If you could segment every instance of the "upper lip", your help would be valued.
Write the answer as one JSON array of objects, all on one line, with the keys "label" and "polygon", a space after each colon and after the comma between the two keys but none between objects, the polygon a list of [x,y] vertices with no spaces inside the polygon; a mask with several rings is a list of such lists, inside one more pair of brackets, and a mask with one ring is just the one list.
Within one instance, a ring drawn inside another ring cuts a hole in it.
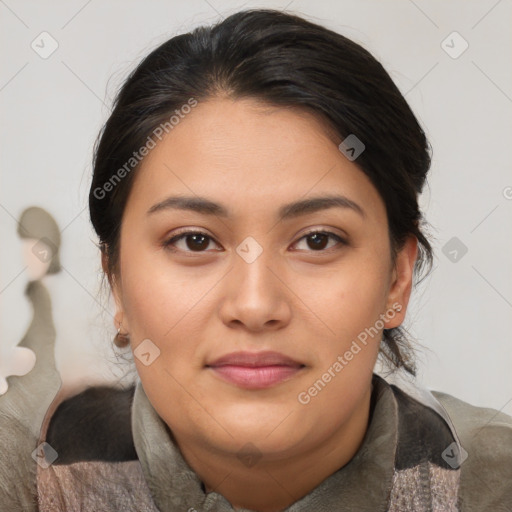
[{"label": "upper lip", "polygon": [[205,366],[224,366],[226,365],[252,367],[277,366],[277,365],[299,367],[304,365],[283,354],[272,351],[252,352],[243,351],[233,352],[216,359]]}]

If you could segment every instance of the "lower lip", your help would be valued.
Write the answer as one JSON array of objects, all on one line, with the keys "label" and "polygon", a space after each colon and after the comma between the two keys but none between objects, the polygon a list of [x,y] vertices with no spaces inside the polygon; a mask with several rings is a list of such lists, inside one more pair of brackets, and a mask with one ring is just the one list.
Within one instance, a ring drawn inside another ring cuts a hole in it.
[{"label": "lower lip", "polygon": [[252,367],[229,365],[222,365],[224,366],[210,367],[214,372],[224,380],[246,389],[263,389],[273,386],[290,379],[300,371],[303,367],[295,367],[283,365],[276,365],[260,367]]}]

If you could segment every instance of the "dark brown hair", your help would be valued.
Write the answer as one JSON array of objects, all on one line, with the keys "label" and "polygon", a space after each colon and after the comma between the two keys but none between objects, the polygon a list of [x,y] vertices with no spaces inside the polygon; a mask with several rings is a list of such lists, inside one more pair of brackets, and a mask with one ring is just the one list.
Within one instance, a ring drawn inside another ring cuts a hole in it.
[{"label": "dark brown hair", "polygon": [[[148,54],[125,81],[115,100],[112,112],[96,142],[92,183],[89,197],[90,217],[100,241],[100,247],[108,263],[109,280],[118,272],[119,238],[123,213],[137,167],[125,167],[136,151],[145,145],[157,128],[192,98],[199,102],[222,94],[232,98],[254,98],[270,105],[291,107],[314,113],[324,120],[342,139],[354,134],[366,147],[355,162],[369,178],[380,194],[386,207],[393,258],[411,234],[418,239],[419,252],[415,269],[416,278],[427,267],[432,267],[432,249],[421,228],[423,220],[417,203],[431,163],[430,147],[424,132],[404,98],[382,65],[365,49],[342,35],[297,16],[274,10],[254,10],[239,11],[213,26],[199,27],[188,33],[173,37]],[[395,368],[402,367],[414,376],[415,367],[409,342],[402,327],[384,330],[381,352]]]}]

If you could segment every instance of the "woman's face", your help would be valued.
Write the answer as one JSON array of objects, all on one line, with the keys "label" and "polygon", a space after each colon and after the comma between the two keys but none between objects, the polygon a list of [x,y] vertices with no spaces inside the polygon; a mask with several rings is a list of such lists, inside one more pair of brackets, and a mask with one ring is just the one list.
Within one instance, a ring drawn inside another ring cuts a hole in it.
[{"label": "woman's face", "polygon": [[[385,206],[376,189],[356,164],[345,157],[314,117],[291,109],[271,108],[253,100],[213,99],[199,104],[143,159],[126,206],[121,231],[119,281],[114,290],[123,331],[129,331],[137,369],[148,398],[179,441],[235,456],[247,443],[261,454],[277,458],[310,451],[347,424],[368,396],[383,329],[400,325],[408,302],[417,240],[410,239],[392,266]],[[324,197],[339,198],[337,205],[316,200]]]}]

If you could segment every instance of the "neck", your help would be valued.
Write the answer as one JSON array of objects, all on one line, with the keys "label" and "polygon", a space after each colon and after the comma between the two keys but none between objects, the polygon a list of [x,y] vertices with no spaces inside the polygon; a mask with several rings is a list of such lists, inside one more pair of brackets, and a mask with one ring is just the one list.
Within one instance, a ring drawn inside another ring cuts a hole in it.
[{"label": "neck", "polygon": [[360,448],[368,427],[372,386],[370,386],[359,406],[348,420],[320,445],[307,452],[303,451],[278,460],[269,460],[264,455],[252,465],[249,461],[245,468],[237,456],[230,453],[220,457],[218,452],[207,452],[197,448],[198,444],[186,439],[176,439],[184,458],[202,481],[207,492],[215,491],[225,497],[234,508],[242,508],[264,512],[279,512],[305,496],[326,479],[349,462]]}]

